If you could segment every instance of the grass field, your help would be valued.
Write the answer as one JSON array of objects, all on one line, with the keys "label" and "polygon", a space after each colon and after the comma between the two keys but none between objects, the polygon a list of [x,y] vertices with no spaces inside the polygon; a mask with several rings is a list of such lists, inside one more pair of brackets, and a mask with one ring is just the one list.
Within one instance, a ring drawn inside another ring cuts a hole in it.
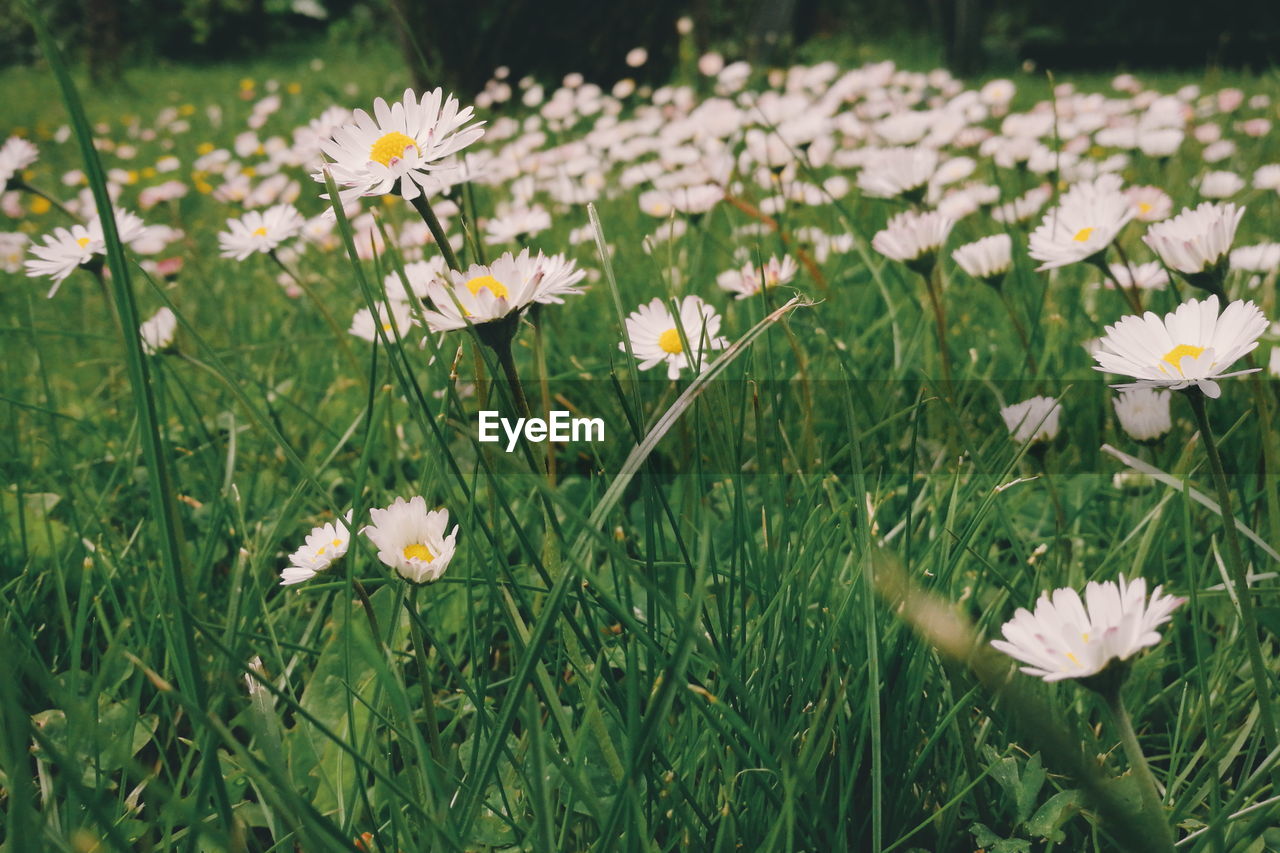
[{"label": "grass field", "polygon": [[[1084,262],[1040,273],[1025,246],[1040,218],[1000,225],[983,209],[957,220],[934,273],[953,378],[947,381],[923,276],[873,249],[870,240],[905,204],[823,182],[857,175],[855,166],[811,165],[808,142],[773,173],[748,154],[741,129],[722,136],[735,169],[725,198],[704,212],[647,213],[629,161],[571,147],[610,126],[585,108],[556,119],[514,102],[477,110],[496,171],[435,203],[465,263],[523,248],[566,254],[587,272],[583,294],[531,308],[513,343],[513,363],[534,414],[558,408],[605,422],[604,441],[479,443],[480,410],[517,411],[497,350],[467,329],[436,335],[396,327],[372,343],[346,332],[355,312],[383,299],[384,277],[437,252],[413,206],[396,195],[361,200],[365,212],[276,253],[220,258],[218,234],[247,207],[227,186],[288,177],[278,196],[316,223],[328,204],[302,164],[267,165],[326,107],[364,108],[405,88],[392,51],[325,50],[321,62],[309,55],[227,67],[140,69],[105,91],[77,79],[103,171],[87,168],[54,75],[45,71],[4,71],[0,137],[29,137],[41,152],[22,180],[90,217],[89,185],[113,183],[118,204],[182,234],[147,258],[107,237],[108,276],[77,268],[48,300],[49,281],[0,270],[0,472],[0,792],[5,850],[373,850],[1016,851],[1169,850],[1259,851],[1280,849],[1280,747],[1266,727],[1278,657],[1280,512],[1276,385],[1269,372],[1228,380],[1207,407],[1237,518],[1255,606],[1243,609],[1214,479],[1189,401],[1175,392],[1169,433],[1140,444],[1118,426],[1109,385],[1084,345],[1132,309]],[[1152,649],[1132,658],[1122,695],[1137,737],[1128,744],[1101,692],[1023,675],[985,642],[1043,592],[1125,574],[1185,599]],[[1170,94],[1190,82],[1186,139],[1175,156],[1158,158],[1086,138],[1079,161],[1096,164],[1125,152],[1124,184],[1163,188],[1178,209],[1201,202],[1196,181],[1211,169],[1241,174],[1239,247],[1277,239],[1280,195],[1252,183],[1255,168],[1280,161],[1277,134],[1241,131],[1248,118],[1277,120],[1277,77],[1138,75],[1144,91]],[[358,535],[343,558],[304,584],[280,586],[280,574],[311,529],[351,512],[354,532],[397,497],[421,496],[459,525],[456,554],[436,583],[408,584]],[[653,299],[695,294],[715,307],[730,348],[707,353],[703,373],[644,370],[621,348],[627,314]],[[1000,294],[957,268],[950,250],[999,231],[1013,236],[1013,267]],[[943,143],[1006,202],[1066,175],[998,165],[973,147]],[[1060,401],[1061,433],[1051,442],[1016,442],[1000,410],[1037,394]],[[799,261],[791,282],[737,301],[716,276],[774,254]],[[32,193],[12,191],[0,227],[35,237],[76,220]],[[688,116],[679,94],[610,96],[622,120],[659,114],[648,137]],[[485,237],[516,200],[545,206],[551,222],[520,242]],[[1270,272],[1231,272],[1225,289],[1277,319],[1275,264]],[[172,344],[149,356],[137,343],[136,324],[166,306],[179,318]],[[1201,293],[1177,277],[1135,297],[1160,314]],[[1041,74],[1021,74],[1010,111],[1031,111],[1054,91]],[[669,174],[687,166],[691,133],[640,158]],[[1210,165],[1192,128],[1217,124],[1235,150]],[[904,94],[939,84],[897,77],[888,116],[925,107]],[[711,81],[690,65],[676,71],[693,104],[712,97]],[[1116,240],[1135,262],[1155,260],[1135,221]],[[140,210],[141,191],[174,178],[187,194]],[[1228,109],[1213,98],[1227,85],[1271,99]],[[1108,75],[1069,81],[1119,101]],[[1159,803],[1151,805],[1133,746],[1146,755]],[[1278,336],[1270,329],[1250,359],[1264,369]],[[272,93],[281,105],[250,130],[256,105]],[[1002,120],[989,109],[971,123],[998,133]],[[506,116],[527,123],[503,139],[493,128]],[[869,58],[838,50],[842,73]],[[756,69],[747,90],[767,90],[766,69]],[[235,165],[196,165],[219,150]],[[828,83],[794,90],[816,102]],[[556,196],[565,176],[579,196]]]}]

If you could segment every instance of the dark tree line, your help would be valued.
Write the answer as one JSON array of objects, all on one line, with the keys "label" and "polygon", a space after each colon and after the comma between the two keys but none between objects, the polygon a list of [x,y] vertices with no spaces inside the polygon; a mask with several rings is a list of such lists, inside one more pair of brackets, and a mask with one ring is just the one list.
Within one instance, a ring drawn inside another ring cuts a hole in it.
[{"label": "dark tree line", "polygon": [[[904,35],[931,40],[954,71],[965,74],[1006,67],[1029,58],[1053,68],[1191,68],[1212,64],[1265,68],[1280,64],[1280,3],[1251,0],[1074,0],[1070,3],[1047,3],[1042,0],[443,0],[309,0],[328,11],[324,20],[299,13],[299,0],[41,0],[41,10],[98,76],[109,77],[123,61],[231,59],[311,39],[327,31],[368,40],[394,39],[418,85],[439,81],[464,91],[477,89],[497,64],[506,64],[517,74],[533,73],[549,80],[576,69],[601,82],[637,74],[622,63],[627,48],[639,45],[649,48],[653,75],[669,67],[677,46],[675,19],[687,14],[696,22],[692,37],[701,51],[716,46],[760,62],[787,62],[790,49],[816,38],[837,37],[856,43],[884,43]],[[34,43],[19,0],[0,0],[0,65],[35,61]]]}]

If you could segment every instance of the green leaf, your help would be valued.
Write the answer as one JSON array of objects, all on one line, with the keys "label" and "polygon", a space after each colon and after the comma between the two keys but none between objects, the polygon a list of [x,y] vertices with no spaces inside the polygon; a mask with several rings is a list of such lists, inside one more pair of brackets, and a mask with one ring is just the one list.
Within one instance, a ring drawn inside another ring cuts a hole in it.
[{"label": "green leaf", "polygon": [[1058,844],[1065,839],[1065,834],[1060,829],[1081,807],[1079,791],[1073,790],[1066,790],[1058,793],[1045,802],[1025,824],[1027,830],[1031,835]]},{"label": "green leaf", "polygon": [[1017,819],[1017,824],[1025,824],[1032,813],[1040,791],[1046,779],[1046,774],[1039,754],[1035,753],[1028,759],[1015,795]]}]

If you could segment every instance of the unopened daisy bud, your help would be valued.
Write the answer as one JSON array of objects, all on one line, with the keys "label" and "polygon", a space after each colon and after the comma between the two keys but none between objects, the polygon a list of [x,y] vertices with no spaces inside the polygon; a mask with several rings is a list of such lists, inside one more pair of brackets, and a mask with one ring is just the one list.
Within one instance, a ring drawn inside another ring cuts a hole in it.
[{"label": "unopened daisy bud", "polygon": [[1170,405],[1171,394],[1167,391],[1150,388],[1139,388],[1121,392],[1114,398],[1113,403],[1116,414],[1122,428],[1131,438],[1141,442],[1153,442],[1172,429]]},{"label": "unopened daisy bud", "polygon": [[1185,209],[1175,217],[1151,226],[1142,239],[1160,258],[1166,266],[1182,274],[1190,284],[1207,290],[1223,298],[1222,282],[1229,267],[1229,254],[1236,231],[1246,209],[1231,203],[1215,204],[1203,202],[1193,210]]},{"label": "unopened daisy bud", "polygon": [[1014,441],[1020,444],[1048,442],[1053,441],[1059,433],[1061,406],[1057,400],[1051,397],[1037,396],[1022,402],[1001,408],[1001,415]]},{"label": "unopened daisy bud", "polygon": [[952,252],[952,258],[967,274],[995,288],[999,288],[1004,277],[1012,266],[1011,250],[1013,242],[1008,234],[995,234],[961,246]]}]

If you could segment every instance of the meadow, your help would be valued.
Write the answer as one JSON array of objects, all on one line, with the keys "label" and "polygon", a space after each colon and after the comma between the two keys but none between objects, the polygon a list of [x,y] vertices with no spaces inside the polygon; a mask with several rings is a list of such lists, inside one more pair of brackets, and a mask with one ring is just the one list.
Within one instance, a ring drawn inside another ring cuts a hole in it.
[{"label": "meadow", "polygon": [[[239,65],[131,70],[117,87],[97,88],[50,53],[52,69],[4,71],[0,199],[0,471],[0,799],[5,850],[473,850],[1260,851],[1280,849],[1280,747],[1275,722],[1280,524],[1278,240],[1280,79],[1271,75],[1019,75],[975,82],[842,49],[786,69],[754,68],[685,50],[668,86],[493,79],[482,93],[452,93],[473,115],[416,135],[410,105],[394,116],[408,79],[392,55],[331,48]],[[603,422],[603,439],[480,441],[482,411],[513,419],[559,412]],[[1119,369],[1126,315],[1208,309],[1175,323],[1147,373]],[[1161,223],[1206,202],[1214,222],[1152,240]],[[373,116],[373,146],[347,126],[357,108]],[[47,267],[32,250],[74,224]],[[98,217],[107,199],[141,219]],[[1121,398],[1113,386],[1137,380],[1145,395]],[[952,252],[997,234],[965,262]]]}]

